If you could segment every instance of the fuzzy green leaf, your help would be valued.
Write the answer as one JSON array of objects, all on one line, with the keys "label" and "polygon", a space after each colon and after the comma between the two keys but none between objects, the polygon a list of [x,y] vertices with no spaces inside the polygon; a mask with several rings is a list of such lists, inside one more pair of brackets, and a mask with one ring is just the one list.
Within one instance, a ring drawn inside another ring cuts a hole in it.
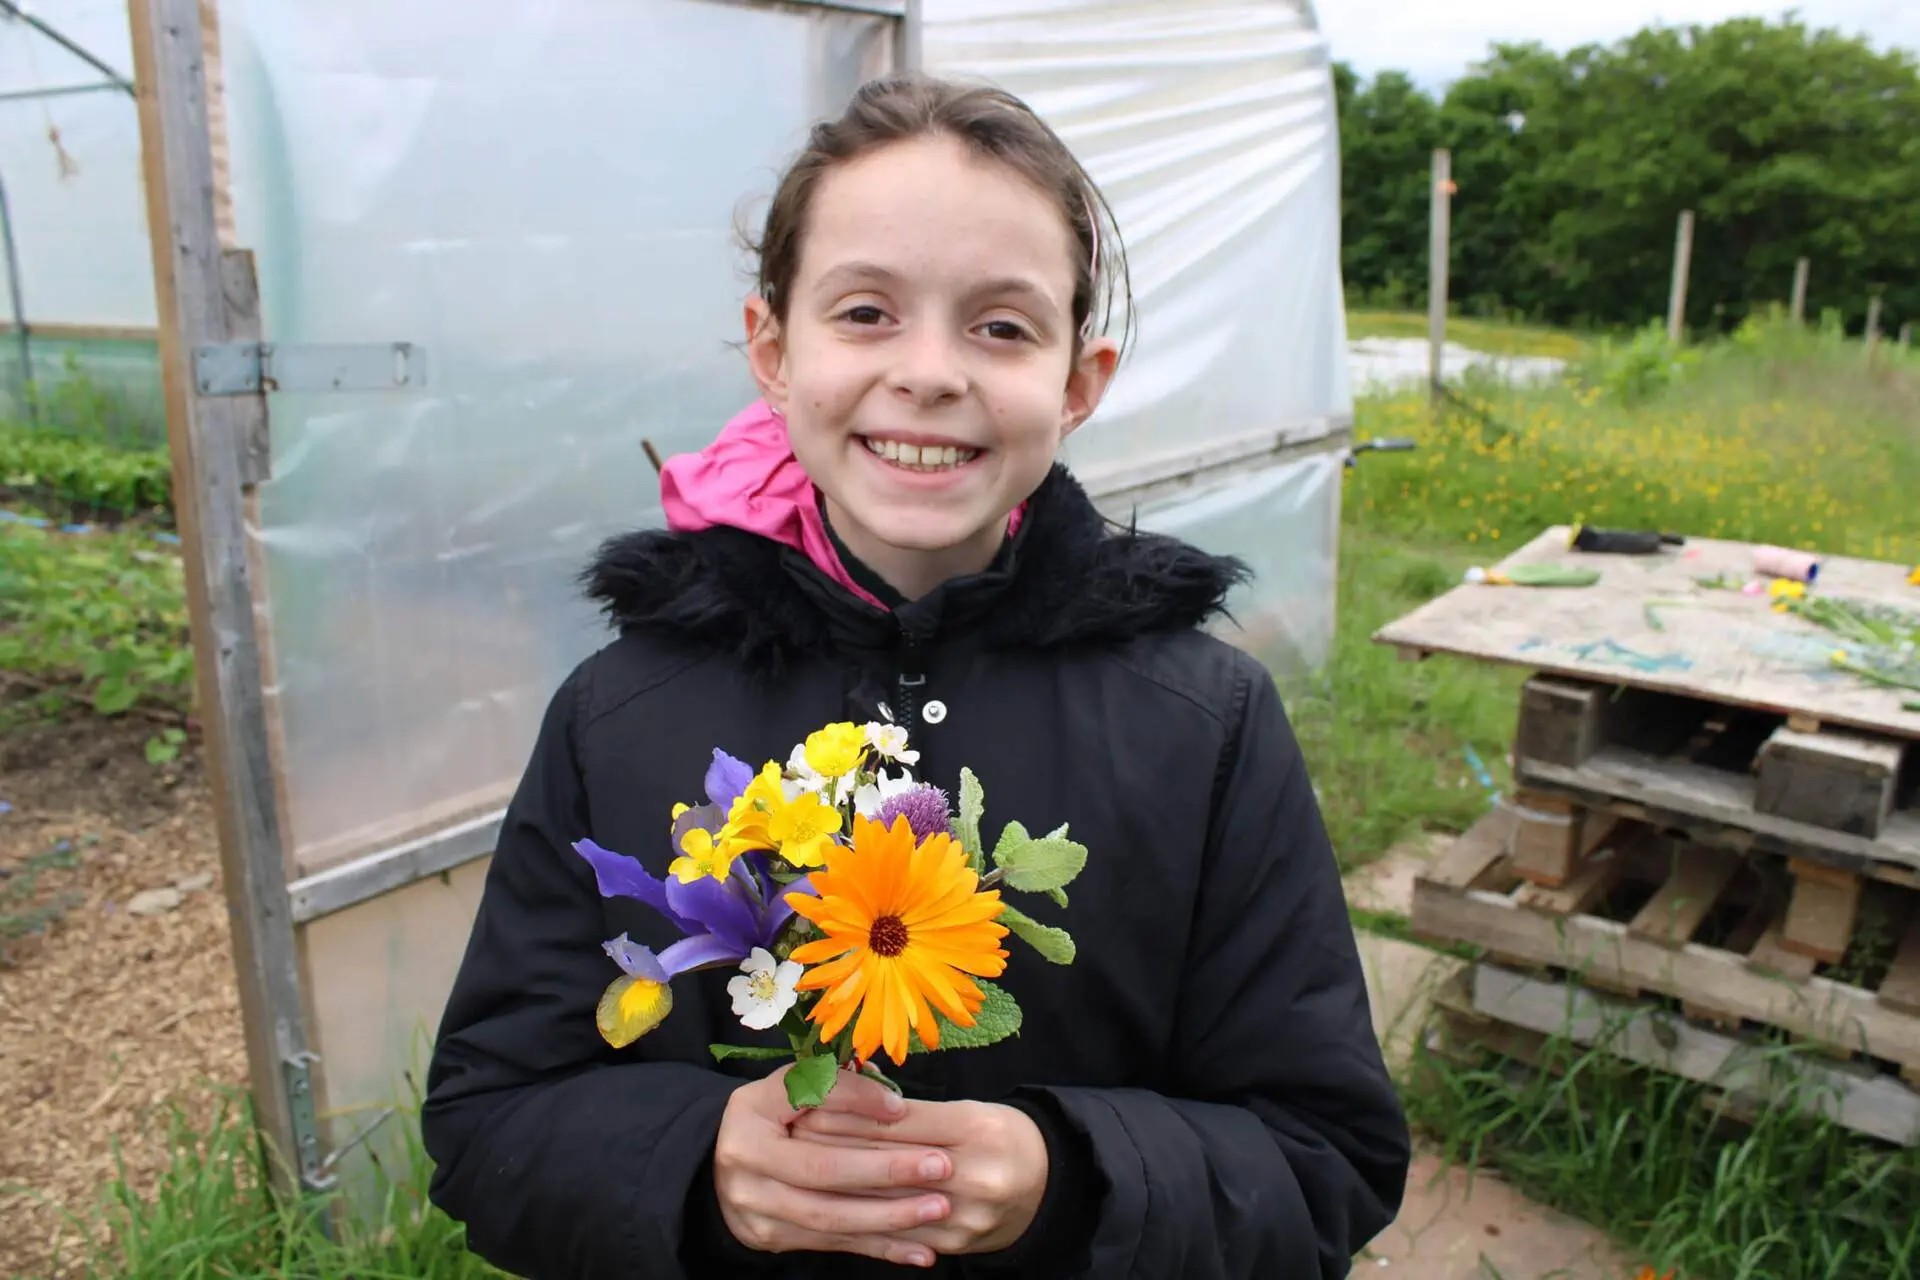
[{"label": "fuzzy green leaf", "polygon": [[999,921],[1036,950],[1044,958],[1054,963],[1063,965],[1072,964],[1076,956],[1076,944],[1065,930],[1040,923],[1003,901]]},{"label": "fuzzy green leaf", "polygon": [[984,870],[985,862],[979,827],[984,814],[984,790],[979,780],[970,769],[963,767],[960,774],[959,813],[954,825],[955,834],[967,855],[974,871],[978,873]]},{"label": "fuzzy green leaf", "polygon": [[1055,888],[1044,892],[1061,908],[1066,909],[1069,904],[1068,896],[1062,888]]},{"label": "fuzzy green leaf", "polygon": [[[985,1047],[1018,1033],[1022,1023],[1022,1012],[1010,994],[991,982],[975,979],[985,998],[972,1027],[963,1029],[936,1012],[940,1033],[939,1051]],[[910,1031],[910,1052],[929,1052],[916,1033]]]},{"label": "fuzzy green leaf", "polygon": [[1022,1012],[1012,996],[1002,988],[988,981],[976,980],[986,998],[971,1028],[963,1028],[941,1019],[941,1049],[961,1049],[987,1046],[1018,1033],[1022,1022]]},{"label": "fuzzy green leaf", "polygon": [[1027,892],[1045,892],[1062,888],[1073,880],[1085,866],[1088,854],[1085,847],[1064,837],[1065,827],[1048,836],[1035,839],[1017,822],[1010,822],[1004,830],[994,850],[994,863],[1002,870],[1008,887]]},{"label": "fuzzy green leaf", "polygon": [[723,1044],[711,1044],[708,1049],[717,1063],[731,1059],[754,1060],[772,1060],[790,1057],[793,1052],[791,1048],[767,1046],[746,1046]]},{"label": "fuzzy green leaf", "polygon": [[821,1106],[836,1083],[840,1067],[835,1058],[826,1054],[798,1059],[784,1079],[790,1104],[796,1111]]}]

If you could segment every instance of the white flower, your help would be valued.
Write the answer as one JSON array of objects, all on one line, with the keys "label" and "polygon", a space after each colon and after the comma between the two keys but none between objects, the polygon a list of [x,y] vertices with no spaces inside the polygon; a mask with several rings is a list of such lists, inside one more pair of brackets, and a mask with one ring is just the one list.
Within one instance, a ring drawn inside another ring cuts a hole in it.
[{"label": "white flower", "polygon": [[908,732],[905,727],[890,723],[871,722],[863,727],[868,745],[882,758],[910,766],[918,762],[921,754],[917,751],[908,749]]},{"label": "white flower", "polygon": [[914,788],[917,784],[909,772],[902,770],[897,778],[891,778],[882,770],[876,773],[874,783],[859,787],[853,795],[855,811],[859,816],[874,819],[887,801]]},{"label": "white flower", "polygon": [[773,957],[766,949],[755,947],[741,966],[742,973],[729,981],[727,989],[733,1000],[732,1009],[746,1027],[756,1030],[767,1030],[777,1025],[797,1001],[796,983],[804,971],[803,965],[791,960],[776,965]]}]

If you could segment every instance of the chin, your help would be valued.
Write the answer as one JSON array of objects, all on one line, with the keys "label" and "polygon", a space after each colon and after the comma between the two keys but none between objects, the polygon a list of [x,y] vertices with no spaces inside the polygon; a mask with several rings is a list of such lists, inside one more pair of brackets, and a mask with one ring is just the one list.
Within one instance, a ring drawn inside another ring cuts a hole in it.
[{"label": "chin", "polygon": [[892,512],[862,524],[881,541],[900,550],[922,553],[937,553],[952,550],[977,540],[995,522],[990,514],[983,514],[976,518],[942,512],[932,513],[923,508],[918,511]]}]

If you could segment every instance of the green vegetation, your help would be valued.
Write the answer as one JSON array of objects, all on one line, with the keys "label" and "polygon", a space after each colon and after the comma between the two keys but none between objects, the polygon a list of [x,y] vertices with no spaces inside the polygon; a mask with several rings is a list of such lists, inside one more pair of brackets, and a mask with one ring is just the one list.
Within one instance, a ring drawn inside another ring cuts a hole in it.
[{"label": "green vegetation", "polygon": [[[114,1280],[178,1280],[182,1277],[278,1277],[287,1280],[504,1280],[504,1275],[465,1251],[464,1229],[428,1203],[424,1192],[432,1167],[416,1141],[409,1143],[406,1168],[380,1171],[371,1212],[328,1229],[325,1218],[334,1205],[327,1199],[294,1200],[272,1193],[245,1097],[222,1093],[199,1117],[176,1104],[166,1125],[172,1161],[151,1189],[131,1187],[124,1175],[106,1193],[97,1218],[88,1227],[86,1275]],[[408,1133],[417,1133],[417,1123],[408,1116]]]},{"label": "green vegetation", "polygon": [[54,506],[83,520],[93,513],[120,518],[137,514],[168,517],[172,507],[170,456],[164,448],[125,449],[64,433],[0,425],[0,497],[11,495],[42,505]]},{"label": "green vegetation", "polygon": [[[1724,1103],[1704,1087],[1669,1073],[1628,1065],[1605,1051],[1605,1040],[1590,1050],[1562,1040],[1548,1041],[1536,1069],[1493,1060],[1462,1063],[1426,1050],[1417,1055],[1412,1086],[1404,1090],[1411,1122],[1440,1143],[1445,1157],[1468,1163],[1494,1162],[1518,1188],[1546,1203],[1605,1226],[1661,1273],[1700,1280],[1905,1280],[1920,1270],[1920,1150],[1880,1147],[1833,1124],[1804,1117],[1783,1099],[1733,1121],[1722,1117]],[[1808,1050],[1772,1049],[1780,1062]]]},{"label": "green vegetation", "polygon": [[[1495,355],[1541,356],[1573,361],[1586,358],[1592,345],[1585,338],[1562,330],[1493,319],[1452,316],[1447,323],[1446,341]],[[1425,313],[1358,308],[1347,311],[1349,339],[1382,338],[1427,340],[1429,320]]]},{"label": "green vegetation", "polygon": [[1452,296],[1469,315],[1523,315],[1555,323],[1629,327],[1664,313],[1677,215],[1691,208],[1698,218],[1687,323],[1698,330],[1723,330],[1790,292],[1797,258],[1812,258],[1809,316],[1833,307],[1859,333],[1871,294],[1883,293],[1887,331],[1920,316],[1920,279],[1908,267],[1920,233],[1920,172],[1912,146],[1920,131],[1920,76],[1909,54],[1875,52],[1865,41],[1788,22],[1736,19],[1714,27],[1650,28],[1610,46],[1583,46],[1560,56],[1538,45],[1500,45],[1437,101],[1395,71],[1363,83],[1345,66],[1335,68],[1342,134],[1344,279],[1357,296],[1383,307],[1404,307],[1425,297],[1430,151],[1445,146],[1453,152]]},{"label": "green vegetation", "polygon": [[0,523],[0,672],[41,692],[44,710],[56,710],[78,698],[103,715],[119,714],[140,705],[179,712],[185,709],[192,677],[183,573],[177,551],[138,528],[77,534],[12,521]]}]

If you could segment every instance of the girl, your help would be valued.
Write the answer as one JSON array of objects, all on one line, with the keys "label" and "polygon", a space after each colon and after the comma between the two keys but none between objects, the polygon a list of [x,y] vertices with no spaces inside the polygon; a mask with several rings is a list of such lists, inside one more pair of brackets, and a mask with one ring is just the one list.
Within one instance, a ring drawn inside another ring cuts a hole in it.
[{"label": "girl", "polygon": [[[994,90],[898,75],[865,86],[840,119],[817,127],[768,208],[745,350],[764,399],[662,477],[670,529],[610,541],[586,577],[620,637],[577,668],[555,696],[505,825],[437,1044],[423,1120],[436,1202],[465,1223],[475,1252],[530,1278],[865,1277],[920,1266],[950,1276],[1334,1279],[1397,1209],[1410,1154],[1407,1130],[1379,1052],[1336,868],[1301,755],[1267,671],[1203,631],[1241,569],[1176,541],[1110,529],[1055,456],[1101,401],[1121,350],[1098,330],[1123,262],[1098,191],[1057,137],[1019,101]],[[911,1056],[899,1075],[907,1100],[849,1074],[820,1109],[798,1116],[763,1063],[713,1066],[706,1045],[740,1037],[722,970],[676,980],[672,1016],[626,1050],[612,1051],[595,1030],[594,1006],[611,973],[599,942],[621,933],[659,949],[678,935],[640,903],[603,897],[573,842],[586,837],[665,872],[669,808],[698,787],[715,745],[749,762],[778,758],[820,724],[881,718],[908,728],[923,777],[953,790],[963,764],[981,774],[994,815],[1042,832],[1066,822],[1092,853],[1065,912],[1036,899],[1033,914],[1074,932],[1079,959],[1066,968],[1021,956],[1003,980],[1025,1011],[1024,1033],[986,1049]]]}]

